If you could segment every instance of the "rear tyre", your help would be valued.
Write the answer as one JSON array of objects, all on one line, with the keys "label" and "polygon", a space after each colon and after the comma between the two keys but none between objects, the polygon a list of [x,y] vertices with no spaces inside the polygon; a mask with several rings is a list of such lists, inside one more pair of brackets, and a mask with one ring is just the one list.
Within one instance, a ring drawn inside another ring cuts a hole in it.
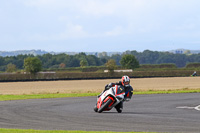
[{"label": "rear tyre", "polygon": [[100,113],[106,109],[113,101],[110,99],[109,99],[99,108],[98,113]]}]

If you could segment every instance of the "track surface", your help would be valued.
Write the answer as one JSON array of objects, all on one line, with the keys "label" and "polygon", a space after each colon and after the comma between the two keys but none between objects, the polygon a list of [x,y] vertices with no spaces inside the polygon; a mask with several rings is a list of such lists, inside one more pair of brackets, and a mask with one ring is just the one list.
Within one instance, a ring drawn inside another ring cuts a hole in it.
[{"label": "track surface", "polygon": [[[115,108],[108,112],[98,113],[93,112],[93,107],[96,102],[96,97],[63,98],[53,99],[41,99],[29,100],[7,101],[0,101],[0,128],[10,128],[31,129],[54,130],[85,130],[92,131],[96,130],[101,131],[146,131],[169,132],[177,132],[200,133],[200,111],[196,110],[197,109],[200,104],[200,93],[191,93],[189,94],[164,94],[142,95],[134,95],[131,101],[124,103],[124,109],[121,114],[117,113]],[[197,107],[195,110],[194,107]]]}]

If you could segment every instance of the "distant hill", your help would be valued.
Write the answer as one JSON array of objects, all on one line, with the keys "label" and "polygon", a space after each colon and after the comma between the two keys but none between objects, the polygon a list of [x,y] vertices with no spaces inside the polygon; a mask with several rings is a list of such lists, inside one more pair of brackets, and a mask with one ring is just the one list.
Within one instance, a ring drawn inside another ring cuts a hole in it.
[{"label": "distant hill", "polygon": [[[73,55],[81,53],[79,52],[49,52],[42,50],[19,50],[15,51],[0,51],[0,56],[4,57],[9,56],[25,55],[35,55],[33,56],[46,54],[48,53],[53,54],[57,54],[64,53],[69,55]],[[93,55],[98,56],[99,53],[102,53],[100,52],[83,52],[87,55]],[[106,52],[107,56],[112,56],[114,54],[121,54],[124,52]],[[104,51],[103,53],[105,53]]]},{"label": "distant hill", "polygon": [[[200,53],[200,50],[176,49],[176,50],[172,50],[168,52],[170,52],[175,54],[184,54],[184,53],[188,53],[188,54],[190,53],[190,54],[199,54]],[[188,53],[188,52],[190,52]]]},{"label": "distant hill", "polygon": [[0,56],[7,57],[5,56],[10,56],[25,55],[42,55],[48,53],[50,53],[45,51],[39,50],[18,50],[16,51],[0,51]]},{"label": "distant hill", "polygon": [[[73,55],[81,53],[79,52],[49,52],[42,50],[19,50],[15,51],[0,51],[0,56],[4,57],[9,56],[25,55],[35,55],[33,56],[46,54],[48,53],[53,54],[57,54],[64,53],[69,55]],[[179,49],[175,49],[177,50],[173,50],[167,51],[175,54],[183,54],[187,52],[189,54],[199,54],[200,52],[200,50],[195,50]],[[94,55],[98,57],[101,55],[113,56],[111,55],[115,54],[119,54],[120,55],[124,53],[122,52],[83,52],[87,55]]]}]

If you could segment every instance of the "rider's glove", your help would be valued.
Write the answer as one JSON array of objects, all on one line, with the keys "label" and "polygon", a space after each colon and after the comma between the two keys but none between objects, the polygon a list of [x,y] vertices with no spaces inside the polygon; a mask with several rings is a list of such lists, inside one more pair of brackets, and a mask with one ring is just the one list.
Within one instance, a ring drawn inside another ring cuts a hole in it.
[{"label": "rider's glove", "polygon": [[109,83],[108,86],[110,89],[113,85],[113,83]]},{"label": "rider's glove", "polygon": [[113,85],[113,83],[110,83],[105,86],[105,90],[106,90],[110,89]]}]

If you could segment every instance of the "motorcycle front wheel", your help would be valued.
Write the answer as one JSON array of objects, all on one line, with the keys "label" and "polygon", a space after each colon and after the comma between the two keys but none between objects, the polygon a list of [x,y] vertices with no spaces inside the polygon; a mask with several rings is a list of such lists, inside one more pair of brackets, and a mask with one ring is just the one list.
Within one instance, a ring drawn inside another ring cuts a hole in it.
[{"label": "motorcycle front wheel", "polygon": [[94,109],[94,111],[97,112],[98,110],[97,106],[95,104]]},{"label": "motorcycle front wheel", "polygon": [[113,101],[110,99],[109,99],[98,109],[98,113],[100,113],[106,109]]}]

